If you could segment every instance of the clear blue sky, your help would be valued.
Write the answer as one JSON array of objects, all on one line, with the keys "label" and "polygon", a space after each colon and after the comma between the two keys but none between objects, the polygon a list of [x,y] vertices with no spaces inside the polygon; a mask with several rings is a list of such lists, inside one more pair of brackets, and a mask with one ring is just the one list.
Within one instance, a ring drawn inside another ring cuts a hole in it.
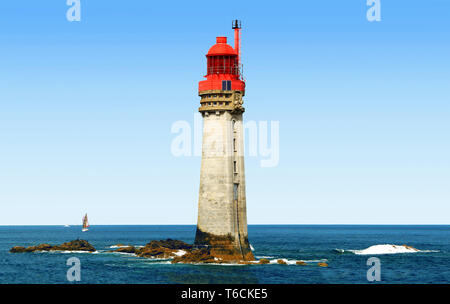
[{"label": "clear blue sky", "polygon": [[89,213],[92,224],[196,224],[200,157],[175,157],[170,153],[171,125],[178,120],[192,121],[199,104],[196,85],[205,73],[205,54],[217,36],[227,35],[232,42],[231,20],[238,17],[243,23],[243,57],[247,82],[245,120],[280,121],[280,162],[276,168],[261,168],[257,157],[247,157],[246,163],[248,217],[250,224],[450,224],[450,2],[445,0],[419,1],[382,0],[382,22],[367,22],[366,17],[366,0],[336,1],[120,1],[82,0],[81,22],[67,22],[65,1],[0,1],[0,225],[21,224],[80,224],[84,211]]}]

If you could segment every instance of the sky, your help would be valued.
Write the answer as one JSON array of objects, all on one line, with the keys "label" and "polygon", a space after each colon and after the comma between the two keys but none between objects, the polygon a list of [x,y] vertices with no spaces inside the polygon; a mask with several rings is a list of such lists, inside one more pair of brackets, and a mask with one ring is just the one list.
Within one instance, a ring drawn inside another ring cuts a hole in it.
[{"label": "sky", "polygon": [[366,0],[276,1],[127,1],[81,0],[81,21],[69,22],[65,16],[69,7],[64,1],[0,1],[0,225],[39,225],[81,224],[81,218],[87,211],[91,224],[140,224],[151,225],[196,223],[201,158],[197,156],[174,156],[170,146],[177,135],[170,131],[176,121],[186,121],[192,125],[199,106],[197,87],[206,70],[205,54],[219,36],[228,36],[229,44],[233,42],[232,19],[242,19],[242,57],[247,88],[244,104],[244,121],[279,122],[279,163],[274,167],[261,167],[262,155],[245,157],[248,224],[450,224],[450,2],[445,0],[415,1],[381,0],[381,21],[368,22]]}]

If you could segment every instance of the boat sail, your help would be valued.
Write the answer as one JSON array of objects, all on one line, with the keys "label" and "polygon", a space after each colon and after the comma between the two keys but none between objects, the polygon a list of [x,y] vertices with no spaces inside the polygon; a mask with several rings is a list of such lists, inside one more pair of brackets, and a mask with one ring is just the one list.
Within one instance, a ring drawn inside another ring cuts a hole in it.
[{"label": "boat sail", "polygon": [[83,225],[82,230],[83,232],[88,231],[89,224],[88,221],[88,217],[86,213],[85,216],[84,216],[82,221]]}]

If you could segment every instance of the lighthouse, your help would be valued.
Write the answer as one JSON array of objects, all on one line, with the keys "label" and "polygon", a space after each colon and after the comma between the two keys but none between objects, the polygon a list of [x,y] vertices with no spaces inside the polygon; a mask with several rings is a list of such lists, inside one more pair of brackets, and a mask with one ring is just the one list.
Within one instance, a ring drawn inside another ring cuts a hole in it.
[{"label": "lighthouse", "polygon": [[202,156],[198,208],[198,220],[195,241],[195,245],[208,248],[212,255],[224,261],[249,261],[254,260],[248,239],[246,205],[244,157],[243,122],[243,97],[245,93],[245,82],[243,78],[240,54],[240,39],[241,21],[235,20],[231,23],[234,30],[234,48],[227,43],[227,37],[217,37],[216,42],[206,54],[207,66],[206,80],[200,81],[198,92],[201,99],[199,110],[203,118]]}]

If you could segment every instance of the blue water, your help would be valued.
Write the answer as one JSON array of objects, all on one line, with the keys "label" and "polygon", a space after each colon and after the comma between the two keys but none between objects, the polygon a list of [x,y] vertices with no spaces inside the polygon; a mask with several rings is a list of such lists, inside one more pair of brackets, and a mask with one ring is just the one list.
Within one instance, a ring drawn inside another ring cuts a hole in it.
[{"label": "blue water", "polygon": [[[318,225],[310,226],[297,225],[293,226],[249,226],[249,237],[256,257],[283,258],[308,261],[308,266],[284,265],[247,265],[235,266],[213,265],[192,265],[170,264],[166,261],[152,260],[122,254],[105,252],[112,245],[119,243],[135,245],[145,245],[148,241],[168,238],[179,239],[192,244],[196,226],[91,226],[90,231],[82,233],[80,226],[67,227],[53,226],[0,226],[0,283],[67,283],[66,274],[69,267],[65,265],[68,258],[74,256],[81,260],[81,283],[367,283],[366,274],[369,267],[365,263],[370,256],[356,255],[352,253],[338,253],[334,249],[362,249],[379,244],[406,244],[427,252],[386,255],[376,255],[381,261],[381,283],[450,283],[450,226],[330,226]],[[12,254],[7,251],[15,245],[28,246],[43,243],[57,244],[72,240],[78,238],[87,239],[100,253],[32,253]],[[326,260],[330,267],[325,268],[316,266],[318,260]]]}]

